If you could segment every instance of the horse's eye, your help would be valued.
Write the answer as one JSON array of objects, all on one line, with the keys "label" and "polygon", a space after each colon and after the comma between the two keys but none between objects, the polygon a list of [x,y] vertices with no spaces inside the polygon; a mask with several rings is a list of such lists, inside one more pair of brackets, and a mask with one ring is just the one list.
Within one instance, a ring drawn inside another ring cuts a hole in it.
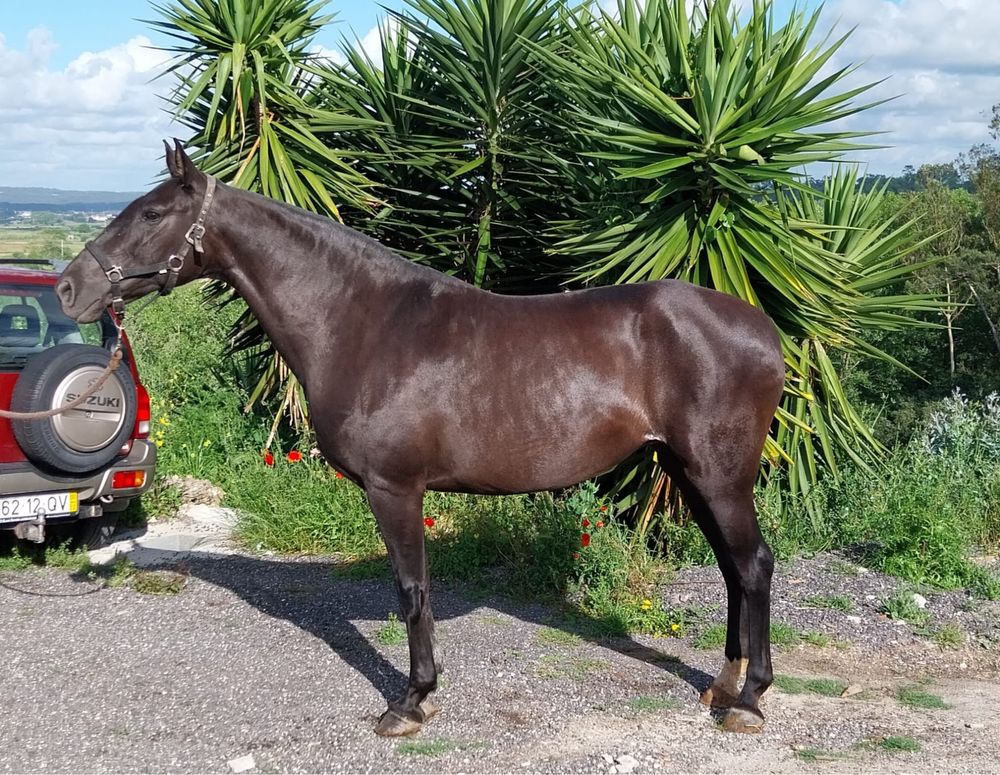
[{"label": "horse's eye", "polygon": [[161,217],[160,213],[153,210],[145,210],[142,216],[145,221],[150,222],[155,222],[159,221]]}]

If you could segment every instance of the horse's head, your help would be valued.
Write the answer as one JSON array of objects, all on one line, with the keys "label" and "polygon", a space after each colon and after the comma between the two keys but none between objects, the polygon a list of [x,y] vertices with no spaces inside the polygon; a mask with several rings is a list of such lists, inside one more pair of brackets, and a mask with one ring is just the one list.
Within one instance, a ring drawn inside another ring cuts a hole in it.
[{"label": "horse's head", "polygon": [[65,313],[79,322],[96,321],[107,306],[112,305],[120,312],[126,302],[152,292],[169,293],[175,285],[182,284],[201,275],[201,233],[215,189],[215,181],[198,170],[184,152],[178,140],[172,149],[166,142],[166,163],[171,177],[148,193],[129,204],[66,268],[56,288]]}]

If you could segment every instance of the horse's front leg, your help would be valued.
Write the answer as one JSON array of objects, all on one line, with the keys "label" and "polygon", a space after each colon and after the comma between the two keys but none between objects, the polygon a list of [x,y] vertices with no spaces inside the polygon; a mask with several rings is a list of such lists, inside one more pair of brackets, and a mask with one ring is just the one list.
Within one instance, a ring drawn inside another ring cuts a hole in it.
[{"label": "horse's front leg", "polygon": [[366,492],[389,554],[399,597],[402,617],[406,624],[409,644],[410,671],[407,689],[397,701],[391,702],[376,726],[375,732],[386,737],[413,734],[438,710],[427,696],[436,688],[438,670],[434,655],[433,618],[429,601],[429,579],[427,569],[422,511],[423,489],[367,484]]}]

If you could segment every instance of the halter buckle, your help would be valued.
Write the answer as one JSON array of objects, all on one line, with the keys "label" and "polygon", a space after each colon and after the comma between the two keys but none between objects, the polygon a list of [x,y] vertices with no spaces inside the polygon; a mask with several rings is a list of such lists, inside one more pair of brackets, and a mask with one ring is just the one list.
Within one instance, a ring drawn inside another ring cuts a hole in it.
[{"label": "halter buckle", "polygon": [[119,265],[115,265],[107,269],[105,273],[108,280],[112,283],[120,283],[124,277],[124,269]]},{"label": "halter buckle", "polygon": [[205,227],[202,223],[194,222],[185,234],[185,240],[195,248],[198,252],[202,252],[202,247],[201,243],[206,231]]},{"label": "halter buckle", "polygon": [[166,261],[167,267],[167,271],[174,273],[179,272],[183,267],[185,261],[184,257],[175,254],[171,254]]}]

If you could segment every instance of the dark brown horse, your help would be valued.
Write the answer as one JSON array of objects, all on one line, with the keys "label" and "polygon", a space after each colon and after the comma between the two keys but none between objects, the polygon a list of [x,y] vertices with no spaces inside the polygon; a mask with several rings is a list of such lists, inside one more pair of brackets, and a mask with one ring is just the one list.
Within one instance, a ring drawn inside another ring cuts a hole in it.
[{"label": "dark brown horse", "polygon": [[383,715],[375,731],[386,736],[412,733],[436,710],[428,698],[438,682],[421,503],[426,490],[495,494],[548,490],[572,485],[609,469],[641,447],[651,444],[686,499],[715,552],[728,588],[727,662],[702,701],[728,710],[725,727],[753,732],[763,725],[758,700],[771,682],[769,615],[772,555],[759,532],[752,495],[762,448],[782,390],[784,366],[775,327],[763,313],[736,298],[675,281],[609,287],[537,297],[498,296],[402,259],[369,238],[325,218],[224,185],[198,171],[179,145],[167,148],[168,180],[132,203],[66,269],[57,287],[65,312],[79,321],[95,321],[105,308],[202,277],[219,278],[237,289],[304,387],[311,406],[319,446],[326,459],[364,488],[388,549],[409,640],[410,672],[407,690]]}]

